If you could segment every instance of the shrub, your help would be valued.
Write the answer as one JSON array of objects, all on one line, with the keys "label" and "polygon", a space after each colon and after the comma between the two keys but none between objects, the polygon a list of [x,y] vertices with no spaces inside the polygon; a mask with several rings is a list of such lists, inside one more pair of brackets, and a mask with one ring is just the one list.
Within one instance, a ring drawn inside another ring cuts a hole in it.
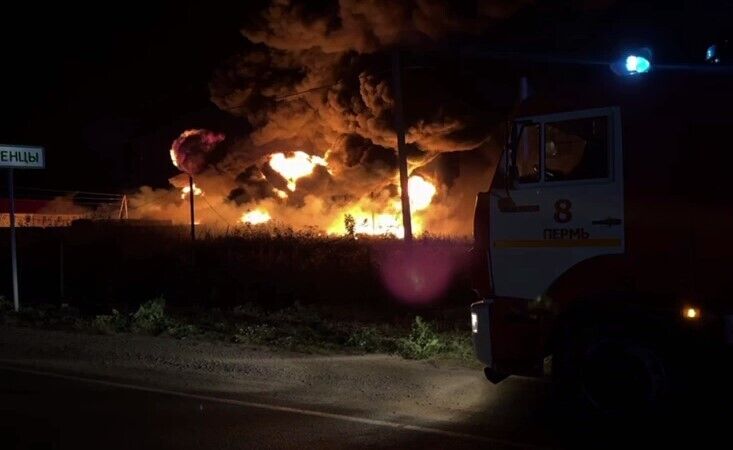
[{"label": "shrub", "polygon": [[5,298],[4,296],[0,296],[0,314],[5,314],[13,311],[14,307],[13,303]]},{"label": "shrub", "polygon": [[255,345],[261,345],[271,343],[276,337],[276,329],[269,325],[263,324],[259,324],[255,325],[251,325],[239,327],[233,338],[236,343]]},{"label": "shrub", "polygon": [[461,334],[447,337],[444,352],[446,356],[457,359],[470,362],[475,362],[476,360],[474,356],[473,348],[470,336],[466,334]]},{"label": "shrub", "polygon": [[169,336],[179,339],[183,339],[197,334],[201,331],[195,325],[178,322],[173,322],[169,324],[166,331]]},{"label": "shrub", "polygon": [[353,331],[348,338],[346,342],[346,346],[356,348],[365,352],[375,352],[386,351],[388,346],[388,341],[380,332],[376,327],[370,326],[364,326]]},{"label": "shrub", "polygon": [[350,214],[346,214],[344,217],[344,225],[348,236],[353,237],[355,236],[355,228],[356,222],[354,216]]},{"label": "shrub", "polygon": [[242,305],[235,306],[232,311],[234,317],[238,317],[259,318],[265,317],[265,314],[261,306],[251,303],[246,303]]},{"label": "shrub", "polygon": [[98,315],[92,320],[91,325],[92,329],[98,333],[103,334],[113,334],[126,331],[128,327],[128,322],[127,318],[114,308],[111,315]]},{"label": "shrub", "polygon": [[161,297],[151,300],[141,305],[137,311],[132,317],[132,322],[131,327],[133,332],[156,335],[160,333],[166,329],[169,323],[165,316],[164,310],[165,304],[165,299]]},{"label": "shrub", "polygon": [[426,359],[435,356],[443,351],[445,347],[440,338],[431,325],[425,321],[420,316],[416,316],[409,335],[407,337],[398,339],[397,344],[397,352],[406,359]]}]

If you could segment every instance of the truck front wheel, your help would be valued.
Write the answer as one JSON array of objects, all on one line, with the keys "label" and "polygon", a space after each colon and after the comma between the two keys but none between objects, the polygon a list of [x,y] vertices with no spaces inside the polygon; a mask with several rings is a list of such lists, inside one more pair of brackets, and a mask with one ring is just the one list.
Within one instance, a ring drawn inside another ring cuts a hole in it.
[{"label": "truck front wheel", "polygon": [[649,339],[639,334],[624,332],[609,326],[598,325],[572,329],[563,337],[553,356],[553,376],[563,397],[581,410],[603,415],[619,415],[638,414],[658,406],[664,398],[668,390],[670,378],[663,351]]}]

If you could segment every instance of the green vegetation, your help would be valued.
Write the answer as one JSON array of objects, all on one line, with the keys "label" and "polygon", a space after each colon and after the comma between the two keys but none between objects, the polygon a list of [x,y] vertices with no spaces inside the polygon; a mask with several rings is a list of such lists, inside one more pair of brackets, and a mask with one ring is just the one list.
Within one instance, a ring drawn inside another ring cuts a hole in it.
[{"label": "green vegetation", "polygon": [[426,359],[438,357],[445,357],[453,359],[466,360],[473,360],[473,354],[470,336],[465,332],[445,332],[441,333],[436,331],[434,326],[419,316],[417,316],[408,335],[398,340],[397,352],[406,359]]},{"label": "green vegetation", "polygon": [[113,309],[111,314],[107,315],[96,315],[91,321],[91,328],[96,332],[102,334],[113,334],[128,331],[129,322],[127,317],[122,314],[117,310]]},{"label": "green vegetation", "polygon": [[473,360],[468,330],[451,329],[447,331],[438,331],[436,324],[417,316],[409,327],[385,323],[359,323],[326,319],[314,308],[296,303],[289,307],[268,312],[256,305],[244,304],[227,311],[217,310],[180,312],[173,315],[167,312],[165,299],[159,297],[142,303],[133,314],[125,314],[114,308],[111,313],[85,318],[66,306],[58,308],[48,305],[38,308],[25,308],[19,315],[8,309],[0,309],[0,319],[5,323],[112,335],[124,333],[165,336],[178,339],[191,339],[214,340],[311,353],[382,353],[397,354],[408,359],[427,359],[444,358],[465,361]]},{"label": "green vegetation", "polygon": [[[264,228],[238,227],[215,233],[202,228],[197,241],[191,242],[188,228],[175,226],[145,227],[88,223],[54,230],[26,228],[17,231],[24,244],[24,272],[39,278],[22,277],[23,306],[68,302],[86,315],[109,314],[113,308],[125,313],[134,312],[139,305],[158,295],[165,297],[167,307],[177,310],[188,308],[232,310],[236,306],[250,303],[271,311],[286,308],[297,302],[307,305],[319,304],[330,311],[341,307],[364,321],[373,322],[416,314],[414,308],[395,297],[385,285],[383,272],[386,262],[415,249],[420,258],[447,263],[446,271],[450,272],[449,283],[433,302],[441,307],[467,306],[474,298],[469,282],[468,259],[469,241],[431,236],[418,238],[410,246],[399,239],[358,235],[353,217],[348,220],[347,236],[328,236],[315,230],[297,231],[281,227]],[[8,283],[0,283],[0,294],[7,295],[11,288]],[[59,283],[62,267],[64,272],[63,299]],[[0,238],[0,252],[8,243]],[[63,244],[63,266],[58,258]]]},{"label": "green vegetation", "polygon": [[380,352],[391,352],[394,348],[394,340],[386,337],[382,331],[375,327],[366,325],[353,330],[345,343],[347,347],[353,348],[367,353]]},{"label": "green vegetation", "polygon": [[409,359],[424,359],[429,358],[438,354],[443,350],[443,343],[434,329],[419,316],[416,316],[409,335],[398,340],[398,353],[402,356]]},{"label": "green vegetation", "polygon": [[159,334],[165,330],[170,324],[164,313],[165,303],[165,298],[159,297],[140,305],[139,309],[132,315],[131,330],[136,333],[155,335]]},{"label": "green vegetation", "polygon": [[5,314],[13,311],[13,303],[7,300],[4,296],[0,296],[0,314]]},{"label": "green vegetation", "polygon": [[233,337],[233,341],[237,343],[256,345],[262,345],[273,344],[278,334],[276,329],[266,324],[256,324],[252,325],[248,325],[239,327]]}]

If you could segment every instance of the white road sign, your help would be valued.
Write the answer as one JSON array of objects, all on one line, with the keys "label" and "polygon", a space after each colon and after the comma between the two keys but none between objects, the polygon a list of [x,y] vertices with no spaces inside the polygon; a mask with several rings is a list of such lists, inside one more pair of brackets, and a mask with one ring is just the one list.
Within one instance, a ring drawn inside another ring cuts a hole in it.
[{"label": "white road sign", "polygon": [[6,145],[0,145],[0,168],[35,169],[41,169],[45,168],[45,158],[44,149],[41,147]]}]

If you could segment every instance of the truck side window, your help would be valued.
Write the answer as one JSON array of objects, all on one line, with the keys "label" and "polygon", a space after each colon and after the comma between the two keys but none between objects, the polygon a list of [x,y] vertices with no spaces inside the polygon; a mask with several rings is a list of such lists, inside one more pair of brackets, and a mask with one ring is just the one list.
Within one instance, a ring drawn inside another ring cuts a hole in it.
[{"label": "truck side window", "polygon": [[526,124],[523,128],[516,150],[517,154],[516,163],[520,183],[525,183],[538,182],[540,178],[540,129],[539,124]]},{"label": "truck side window", "polygon": [[545,124],[545,181],[589,180],[587,179],[609,178],[609,152],[608,125],[606,117],[596,117],[570,120]]}]

